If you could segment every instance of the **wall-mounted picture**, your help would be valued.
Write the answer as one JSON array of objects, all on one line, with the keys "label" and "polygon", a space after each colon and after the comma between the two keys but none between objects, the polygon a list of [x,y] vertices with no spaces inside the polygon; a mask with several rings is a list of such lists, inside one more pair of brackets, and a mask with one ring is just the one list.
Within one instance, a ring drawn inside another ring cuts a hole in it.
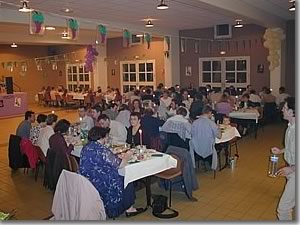
[{"label": "wall-mounted picture", "polygon": [[188,76],[192,76],[192,67],[190,66],[186,66],[185,69],[185,75]]},{"label": "wall-mounted picture", "polygon": [[257,73],[264,73],[264,65],[262,64],[258,64],[257,67]]}]

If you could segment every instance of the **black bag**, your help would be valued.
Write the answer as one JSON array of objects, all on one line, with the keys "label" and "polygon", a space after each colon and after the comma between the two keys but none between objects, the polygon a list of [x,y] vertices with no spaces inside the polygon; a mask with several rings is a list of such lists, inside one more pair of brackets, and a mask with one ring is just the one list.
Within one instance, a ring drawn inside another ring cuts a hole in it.
[{"label": "black bag", "polygon": [[[168,207],[168,199],[166,196],[160,195],[152,195],[153,200],[152,205],[152,214],[155,216],[159,218],[166,219],[173,218],[178,216],[178,212]],[[163,214],[164,211],[167,210],[167,209],[173,212],[169,214]]]}]

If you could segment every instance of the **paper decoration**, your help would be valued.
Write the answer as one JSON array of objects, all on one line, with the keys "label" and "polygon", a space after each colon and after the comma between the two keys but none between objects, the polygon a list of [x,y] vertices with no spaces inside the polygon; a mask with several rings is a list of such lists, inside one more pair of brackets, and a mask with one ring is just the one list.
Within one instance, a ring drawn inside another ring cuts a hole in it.
[{"label": "paper decoration", "polygon": [[152,41],[152,37],[150,33],[145,33],[144,38],[145,41],[147,45],[147,49],[150,49],[151,41]]},{"label": "paper decoration", "polygon": [[87,52],[85,58],[86,59],[85,62],[85,71],[88,72],[93,72],[93,62],[95,61],[95,57],[98,56],[99,53],[97,51],[92,45],[89,45],[87,48]]},{"label": "paper decoration", "polygon": [[28,68],[28,66],[26,62],[22,62],[21,65],[21,72],[25,72],[23,73],[27,72]]},{"label": "paper decoration", "polygon": [[180,40],[181,53],[184,53],[186,50],[186,40],[182,38]]},{"label": "paper decoration", "polygon": [[185,69],[185,75],[188,76],[192,76],[192,67],[190,66],[186,66]]},{"label": "paper decoration", "polygon": [[10,71],[11,72],[13,72],[14,68],[14,66],[13,62],[7,62],[6,67],[6,69]]},{"label": "paper decoration", "polygon": [[285,34],[284,34],[282,29],[280,28],[267,28],[263,37],[265,40],[265,42],[263,44],[265,48],[269,49],[269,55],[267,58],[267,59],[270,63],[269,69],[272,71],[277,67],[280,65],[280,56],[279,51],[281,47],[281,41],[285,39]]},{"label": "paper decoration", "polygon": [[30,14],[30,34],[41,35],[43,35],[45,32],[45,25],[44,23],[45,19],[43,14],[41,13],[43,12],[36,11],[32,11]]},{"label": "paper decoration", "polygon": [[51,67],[53,71],[56,71],[58,68],[57,61],[53,61],[55,60],[51,61]]},{"label": "paper decoration", "polygon": [[106,43],[107,31],[106,26],[102,25],[99,25],[98,27],[98,31],[100,35],[100,42],[101,44],[105,44]]},{"label": "paper decoration", "polygon": [[132,40],[132,36],[130,31],[126,29],[124,29],[123,32],[123,47],[125,47],[129,48],[131,45]]},{"label": "paper decoration", "polygon": [[37,71],[43,71],[42,65],[42,61],[40,60],[35,60]]},{"label": "paper decoration", "polygon": [[77,20],[75,19],[67,19],[67,23],[68,35],[71,40],[76,40],[78,36],[79,30],[79,24]]}]

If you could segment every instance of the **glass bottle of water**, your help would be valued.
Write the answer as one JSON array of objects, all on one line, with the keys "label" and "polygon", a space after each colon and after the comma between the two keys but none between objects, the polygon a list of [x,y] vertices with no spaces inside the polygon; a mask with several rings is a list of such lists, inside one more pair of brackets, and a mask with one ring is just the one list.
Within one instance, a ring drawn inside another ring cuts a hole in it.
[{"label": "glass bottle of water", "polygon": [[277,155],[273,154],[270,155],[269,163],[268,172],[268,176],[272,177],[276,177],[277,176],[278,164],[279,157]]}]

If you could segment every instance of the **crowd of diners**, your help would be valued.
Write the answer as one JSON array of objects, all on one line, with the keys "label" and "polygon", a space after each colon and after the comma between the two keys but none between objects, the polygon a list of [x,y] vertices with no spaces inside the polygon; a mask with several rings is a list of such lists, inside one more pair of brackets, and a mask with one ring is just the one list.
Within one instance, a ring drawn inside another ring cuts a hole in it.
[{"label": "crowd of diners", "polygon": [[[216,138],[220,138],[222,134],[218,122],[230,123],[229,113],[238,108],[257,108],[269,103],[275,103],[279,110],[283,105],[285,100],[288,96],[283,87],[279,88],[280,93],[277,97],[273,96],[270,89],[265,87],[257,95],[250,85],[242,92],[233,87],[228,88],[223,91],[215,90],[209,85],[198,90],[190,88],[180,89],[178,85],[167,89],[161,83],[155,91],[149,88],[138,90],[132,88],[122,96],[118,90],[109,89],[105,94],[113,94],[114,98],[109,102],[104,100],[89,106],[81,105],[78,109],[78,122],[82,128],[88,132],[88,143],[83,146],[81,153],[79,167],[79,173],[88,178],[98,191],[103,201],[106,213],[111,218],[115,218],[125,212],[127,216],[133,216],[141,213],[143,209],[134,207],[135,197],[135,192],[133,184],[129,184],[124,190],[124,178],[118,174],[118,169],[124,167],[132,155],[131,151],[117,155],[113,154],[108,144],[117,145],[126,143],[134,147],[142,144],[159,151],[163,151],[160,136],[161,131],[177,135],[175,141],[180,147],[189,148],[187,143],[190,139],[195,147],[202,150],[210,162],[212,155],[212,147]],[[17,126],[16,134],[23,139],[31,141],[33,152],[35,146],[40,147],[46,158],[49,149],[68,155],[72,152],[74,145],[66,143],[65,136],[72,125],[66,118],[60,118],[52,113],[48,115],[41,114],[37,115],[37,123],[35,123],[35,113],[31,111],[26,111],[24,120]],[[92,97],[102,93],[101,87],[95,92],[89,91]],[[49,87],[45,92],[49,93]],[[222,118],[216,118],[220,114]]]}]

